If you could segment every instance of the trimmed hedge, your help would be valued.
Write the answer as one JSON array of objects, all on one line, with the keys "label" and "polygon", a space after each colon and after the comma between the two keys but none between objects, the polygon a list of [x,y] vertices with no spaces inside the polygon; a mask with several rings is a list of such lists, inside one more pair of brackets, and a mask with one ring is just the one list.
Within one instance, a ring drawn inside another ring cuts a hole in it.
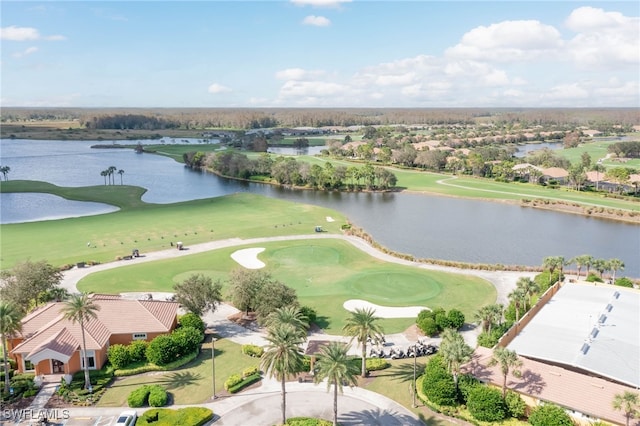
[{"label": "trimmed hedge", "polygon": [[305,417],[295,417],[287,419],[286,426],[332,426],[333,422],[322,419]]},{"label": "trimmed hedge", "polygon": [[254,367],[249,367],[245,368],[242,372],[242,377],[246,377],[259,373],[259,369],[258,366],[252,366]]},{"label": "trimmed hedge", "polygon": [[378,358],[372,358],[370,359],[366,359],[365,362],[365,367],[367,371],[376,371],[385,369],[390,367],[392,365],[384,359]]},{"label": "trimmed hedge", "polygon": [[261,374],[257,373],[246,377],[239,382],[232,386],[226,387],[227,383],[225,381],[225,387],[229,393],[233,394],[238,392],[250,385],[262,379]]},{"label": "trimmed hedge", "polygon": [[187,364],[198,357],[199,351],[196,351],[166,365],[159,366],[155,364],[145,363],[141,365],[137,364],[131,364],[135,367],[115,370],[113,374],[117,377],[121,377],[139,374],[152,371],[166,371],[173,370]]},{"label": "trimmed hedge", "polygon": [[248,344],[244,344],[246,345],[242,345],[242,353],[250,356],[259,358],[263,355],[264,351],[265,350],[261,347],[256,345]]},{"label": "trimmed hedge", "polygon": [[224,385],[225,390],[229,391],[229,388],[233,387],[240,383],[243,379],[241,375],[237,374],[232,374],[234,375],[229,376],[225,382]]},{"label": "trimmed hedge", "polygon": [[163,408],[156,408],[145,411],[140,417],[137,424],[145,425],[150,424],[154,426],[173,426],[177,425],[184,426],[201,426],[213,419],[214,414],[210,409],[203,407],[188,407],[176,410]]},{"label": "trimmed hedge", "polygon": [[168,397],[166,390],[159,385],[143,385],[133,391],[132,391],[127,400],[129,407],[134,408],[138,408],[148,404],[149,406],[158,407],[166,405]]},{"label": "trimmed hedge", "polygon": [[147,404],[149,394],[151,390],[148,385],[144,385],[136,389],[131,392],[127,399],[128,406],[132,408],[136,408],[141,407]]}]

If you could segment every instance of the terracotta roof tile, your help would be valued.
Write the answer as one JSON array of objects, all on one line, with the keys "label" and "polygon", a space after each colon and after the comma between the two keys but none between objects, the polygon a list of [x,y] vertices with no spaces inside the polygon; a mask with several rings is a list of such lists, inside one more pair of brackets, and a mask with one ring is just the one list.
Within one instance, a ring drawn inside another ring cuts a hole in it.
[{"label": "terracotta roof tile", "polygon": [[64,355],[70,356],[81,347],[79,343],[70,331],[64,328],[51,336],[48,340],[44,341],[38,346],[31,351],[28,355],[28,358],[31,358],[40,352],[46,349],[49,349]]},{"label": "terracotta roof tile", "polygon": [[[586,414],[590,416],[621,424],[625,424],[625,416],[612,408],[612,401],[616,394],[621,394],[625,391],[638,392],[633,388],[602,379],[523,357],[519,357],[523,364],[520,370],[522,377],[517,378],[510,374],[507,379],[507,387],[518,392]],[[478,347],[475,351],[471,361],[461,369],[468,372],[485,382],[501,387],[504,379],[497,366],[489,367],[488,364],[492,356],[491,348]],[[640,426],[640,420],[634,420],[629,425]]]}]

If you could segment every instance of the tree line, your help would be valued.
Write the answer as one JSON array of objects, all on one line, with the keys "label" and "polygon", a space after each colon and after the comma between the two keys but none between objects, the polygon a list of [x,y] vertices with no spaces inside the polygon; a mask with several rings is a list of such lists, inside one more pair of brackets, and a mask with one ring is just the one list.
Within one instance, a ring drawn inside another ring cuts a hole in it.
[{"label": "tree line", "polygon": [[246,179],[259,176],[268,178],[281,185],[301,186],[325,190],[336,189],[358,190],[362,189],[371,190],[387,190],[396,186],[397,178],[393,173],[384,168],[367,163],[360,167],[337,165],[327,162],[322,166],[297,160],[291,157],[278,156],[274,159],[269,154],[263,153],[256,159],[249,159],[246,155],[232,151],[208,153],[200,163],[195,165],[192,158],[192,166],[204,166],[221,175],[230,177]]}]

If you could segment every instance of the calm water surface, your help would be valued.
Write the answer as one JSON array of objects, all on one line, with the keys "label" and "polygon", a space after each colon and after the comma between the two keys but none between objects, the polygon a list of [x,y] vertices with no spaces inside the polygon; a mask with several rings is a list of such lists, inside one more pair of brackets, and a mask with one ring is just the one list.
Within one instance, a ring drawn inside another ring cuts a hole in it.
[{"label": "calm water surface", "polygon": [[[568,258],[587,253],[599,258],[619,258],[627,264],[623,275],[640,277],[640,226],[632,225],[567,214],[530,209],[506,204],[453,198],[400,193],[390,194],[348,193],[292,190],[259,184],[239,182],[193,171],[168,158],[149,154],[136,154],[130,150],[108,149],[91,149],[92,142],[28,141],[4,141],[0,142],[1,164],[11,166],[10,179],[27,179],[47,181],[60,186],[83,186],[105,184],[99,172],[112,165],[125,171],[122,182],[147,188],[142,200],[152,203],[170,203],[193,199],[214,197],[239,192],[249,192],[292,201],[325,206],[342,212],[354,223],[363,228],[382,244],[394,250],[420,257],[488,263],[539,265],[545,256],[559,255]],[[42,194],[0,194],[1,223],[62,217],[80,215],[75,208],[65,211],[44,200],[47,210],[32,206]],[[106,206],[83,206],[82,214],[104,214]],[[59,198],[62,205],[70,202]],[[121,176],[115,175],[117,185]],[[28,196],[26,203],[20,199]]]}]

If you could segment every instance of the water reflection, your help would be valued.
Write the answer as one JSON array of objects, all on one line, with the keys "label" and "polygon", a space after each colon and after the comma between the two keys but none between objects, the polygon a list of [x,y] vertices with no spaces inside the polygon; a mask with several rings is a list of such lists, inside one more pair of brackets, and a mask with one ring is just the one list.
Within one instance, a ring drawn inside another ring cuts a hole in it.
[{"label": "water reflection", "polygon": [[3,193],[1,196],[1,223],[5,224],[47,220],[102,214],[117,211],[118,207],[100,203],[68,200],[58,196],[50,194],[36,193]]}]

